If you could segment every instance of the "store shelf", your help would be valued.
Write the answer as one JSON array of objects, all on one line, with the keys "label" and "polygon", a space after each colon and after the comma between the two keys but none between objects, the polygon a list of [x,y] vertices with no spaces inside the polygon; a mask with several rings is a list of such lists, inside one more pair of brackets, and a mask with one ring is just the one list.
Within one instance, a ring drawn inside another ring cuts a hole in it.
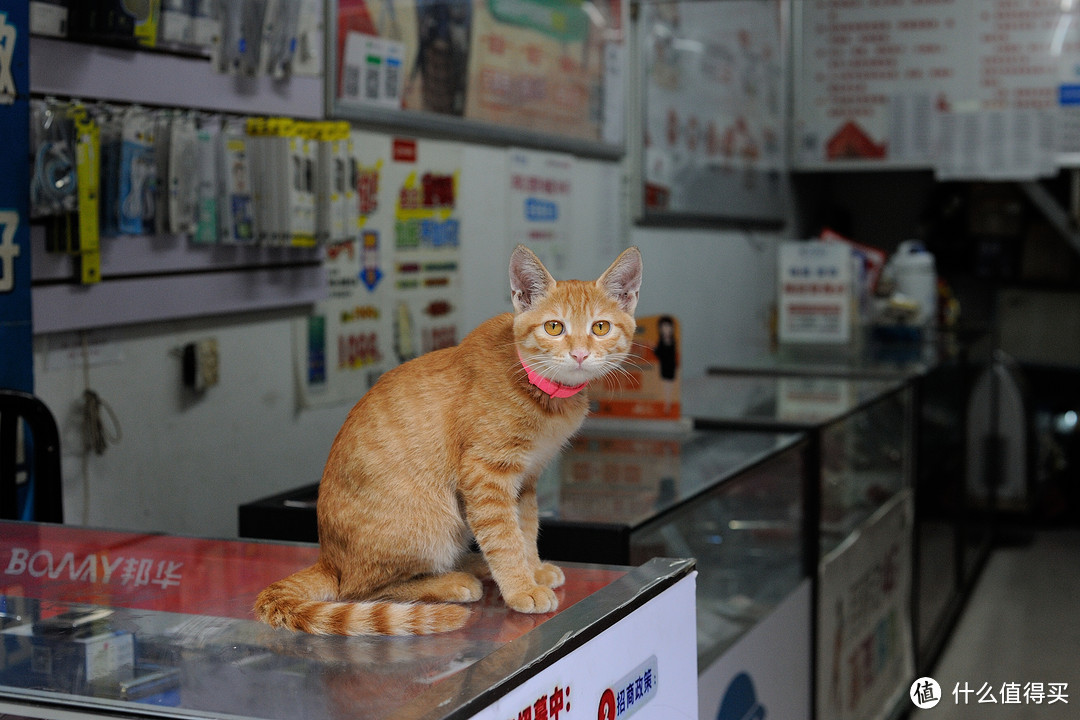
[{"label": "store shelf", "polygon": [[283,115],[306,119],[320,119],[323,111],[323,79],[319,77],[292,76],[278,81],[267,76],[245,77],[217,73],[207,58],[96,45],[35,36],[30,41],[30,83],[33,94],[196,109],[250,115]]},{"label": "store shelf", "polygon": [[34,287],[33,327],[36,334],[132,324],[312,304],[326,297],[325,273],[321,264],[310,265],[110,279],[99,284],[86,286],[70,284],[40,285]]},{"label": "store shelf", "polygon": [[[45,226],[32,227],[33,328],[37,334],[239,312],[308,305],[325,298],[326,284],[321,248],[287,248],[193,245],[186,236],[122,236],[101,238],[101,283],[78,285],[78,258],[66,254],[46,252]],[[281,115],[304,119],[321,119],[323,110],[323,78],[297,75],[278,80],[266,76],[246,77],[217,73],[208,57],[93,44],[36,36],[30,40],[30,89],[35,96],[52,96],[250,115]]]}]

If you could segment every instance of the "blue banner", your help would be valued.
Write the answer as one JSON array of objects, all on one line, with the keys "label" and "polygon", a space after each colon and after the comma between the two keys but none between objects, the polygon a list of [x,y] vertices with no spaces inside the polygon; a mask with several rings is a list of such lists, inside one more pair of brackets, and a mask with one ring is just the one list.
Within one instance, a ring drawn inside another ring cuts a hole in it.
[{"label": "blue banner", "polygon": [[31,256],[29,244],[29,162],[29,100],[28,47],[29,37],[28,2],[16,2],[0,14],[0,138],[4,139],[0,148],[0,213],[0,386],[33,392],[31,304]]}]

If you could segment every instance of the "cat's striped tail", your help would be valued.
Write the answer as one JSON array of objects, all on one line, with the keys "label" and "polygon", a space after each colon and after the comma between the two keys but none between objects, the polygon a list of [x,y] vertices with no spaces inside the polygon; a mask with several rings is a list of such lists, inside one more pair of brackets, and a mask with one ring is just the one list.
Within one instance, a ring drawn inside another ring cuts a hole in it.
[{"label": "cat's striped tail", "polygon": [[256,616],[269,625],[321,635],[417,635],[447,632],[461,628],[470,615],[470,610],[459,605],[446,603],[404,603],[378,600],[351,602],[336,600],[338,588],[337,577],[322,565],[317,563],[265,588],[258,596],[254,609]]}]

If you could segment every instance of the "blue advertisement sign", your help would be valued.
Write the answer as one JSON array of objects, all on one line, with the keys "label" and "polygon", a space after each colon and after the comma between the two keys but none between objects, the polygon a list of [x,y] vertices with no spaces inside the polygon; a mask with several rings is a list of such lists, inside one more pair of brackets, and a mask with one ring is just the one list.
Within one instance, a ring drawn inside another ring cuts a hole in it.
[{"label": "blue advertisement sign", "polygon": [[29,392],[33,390],[31,303],[31,281],[28,212],[29,75],[28,70],[28,3],[20,2],[0,13],[0,138],[5,139],[0,148],[0,207],[0,386]]}]

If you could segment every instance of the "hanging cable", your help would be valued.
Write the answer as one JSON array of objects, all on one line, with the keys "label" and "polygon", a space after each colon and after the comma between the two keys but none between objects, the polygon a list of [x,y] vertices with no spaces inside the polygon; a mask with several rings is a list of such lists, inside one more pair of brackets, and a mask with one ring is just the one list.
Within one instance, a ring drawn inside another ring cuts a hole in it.
[{"label": "hanging cable", "polygon": [[[110,444],[117,444],[122,438],[121,427],[117,416],[109,404],[102,399],[90,386],[89,368],[90,366],[87,334],[84,330],[81,334],[83,375],[84,385],[82,415],[82,434],[83,442],[82,465],[83,487],[83,525],[89,524],[90,491],[89,464],[89,455],[92,450],[97,455],[102,455]],[[103,410],[109,421],[109,428],[103,420]]]}]

